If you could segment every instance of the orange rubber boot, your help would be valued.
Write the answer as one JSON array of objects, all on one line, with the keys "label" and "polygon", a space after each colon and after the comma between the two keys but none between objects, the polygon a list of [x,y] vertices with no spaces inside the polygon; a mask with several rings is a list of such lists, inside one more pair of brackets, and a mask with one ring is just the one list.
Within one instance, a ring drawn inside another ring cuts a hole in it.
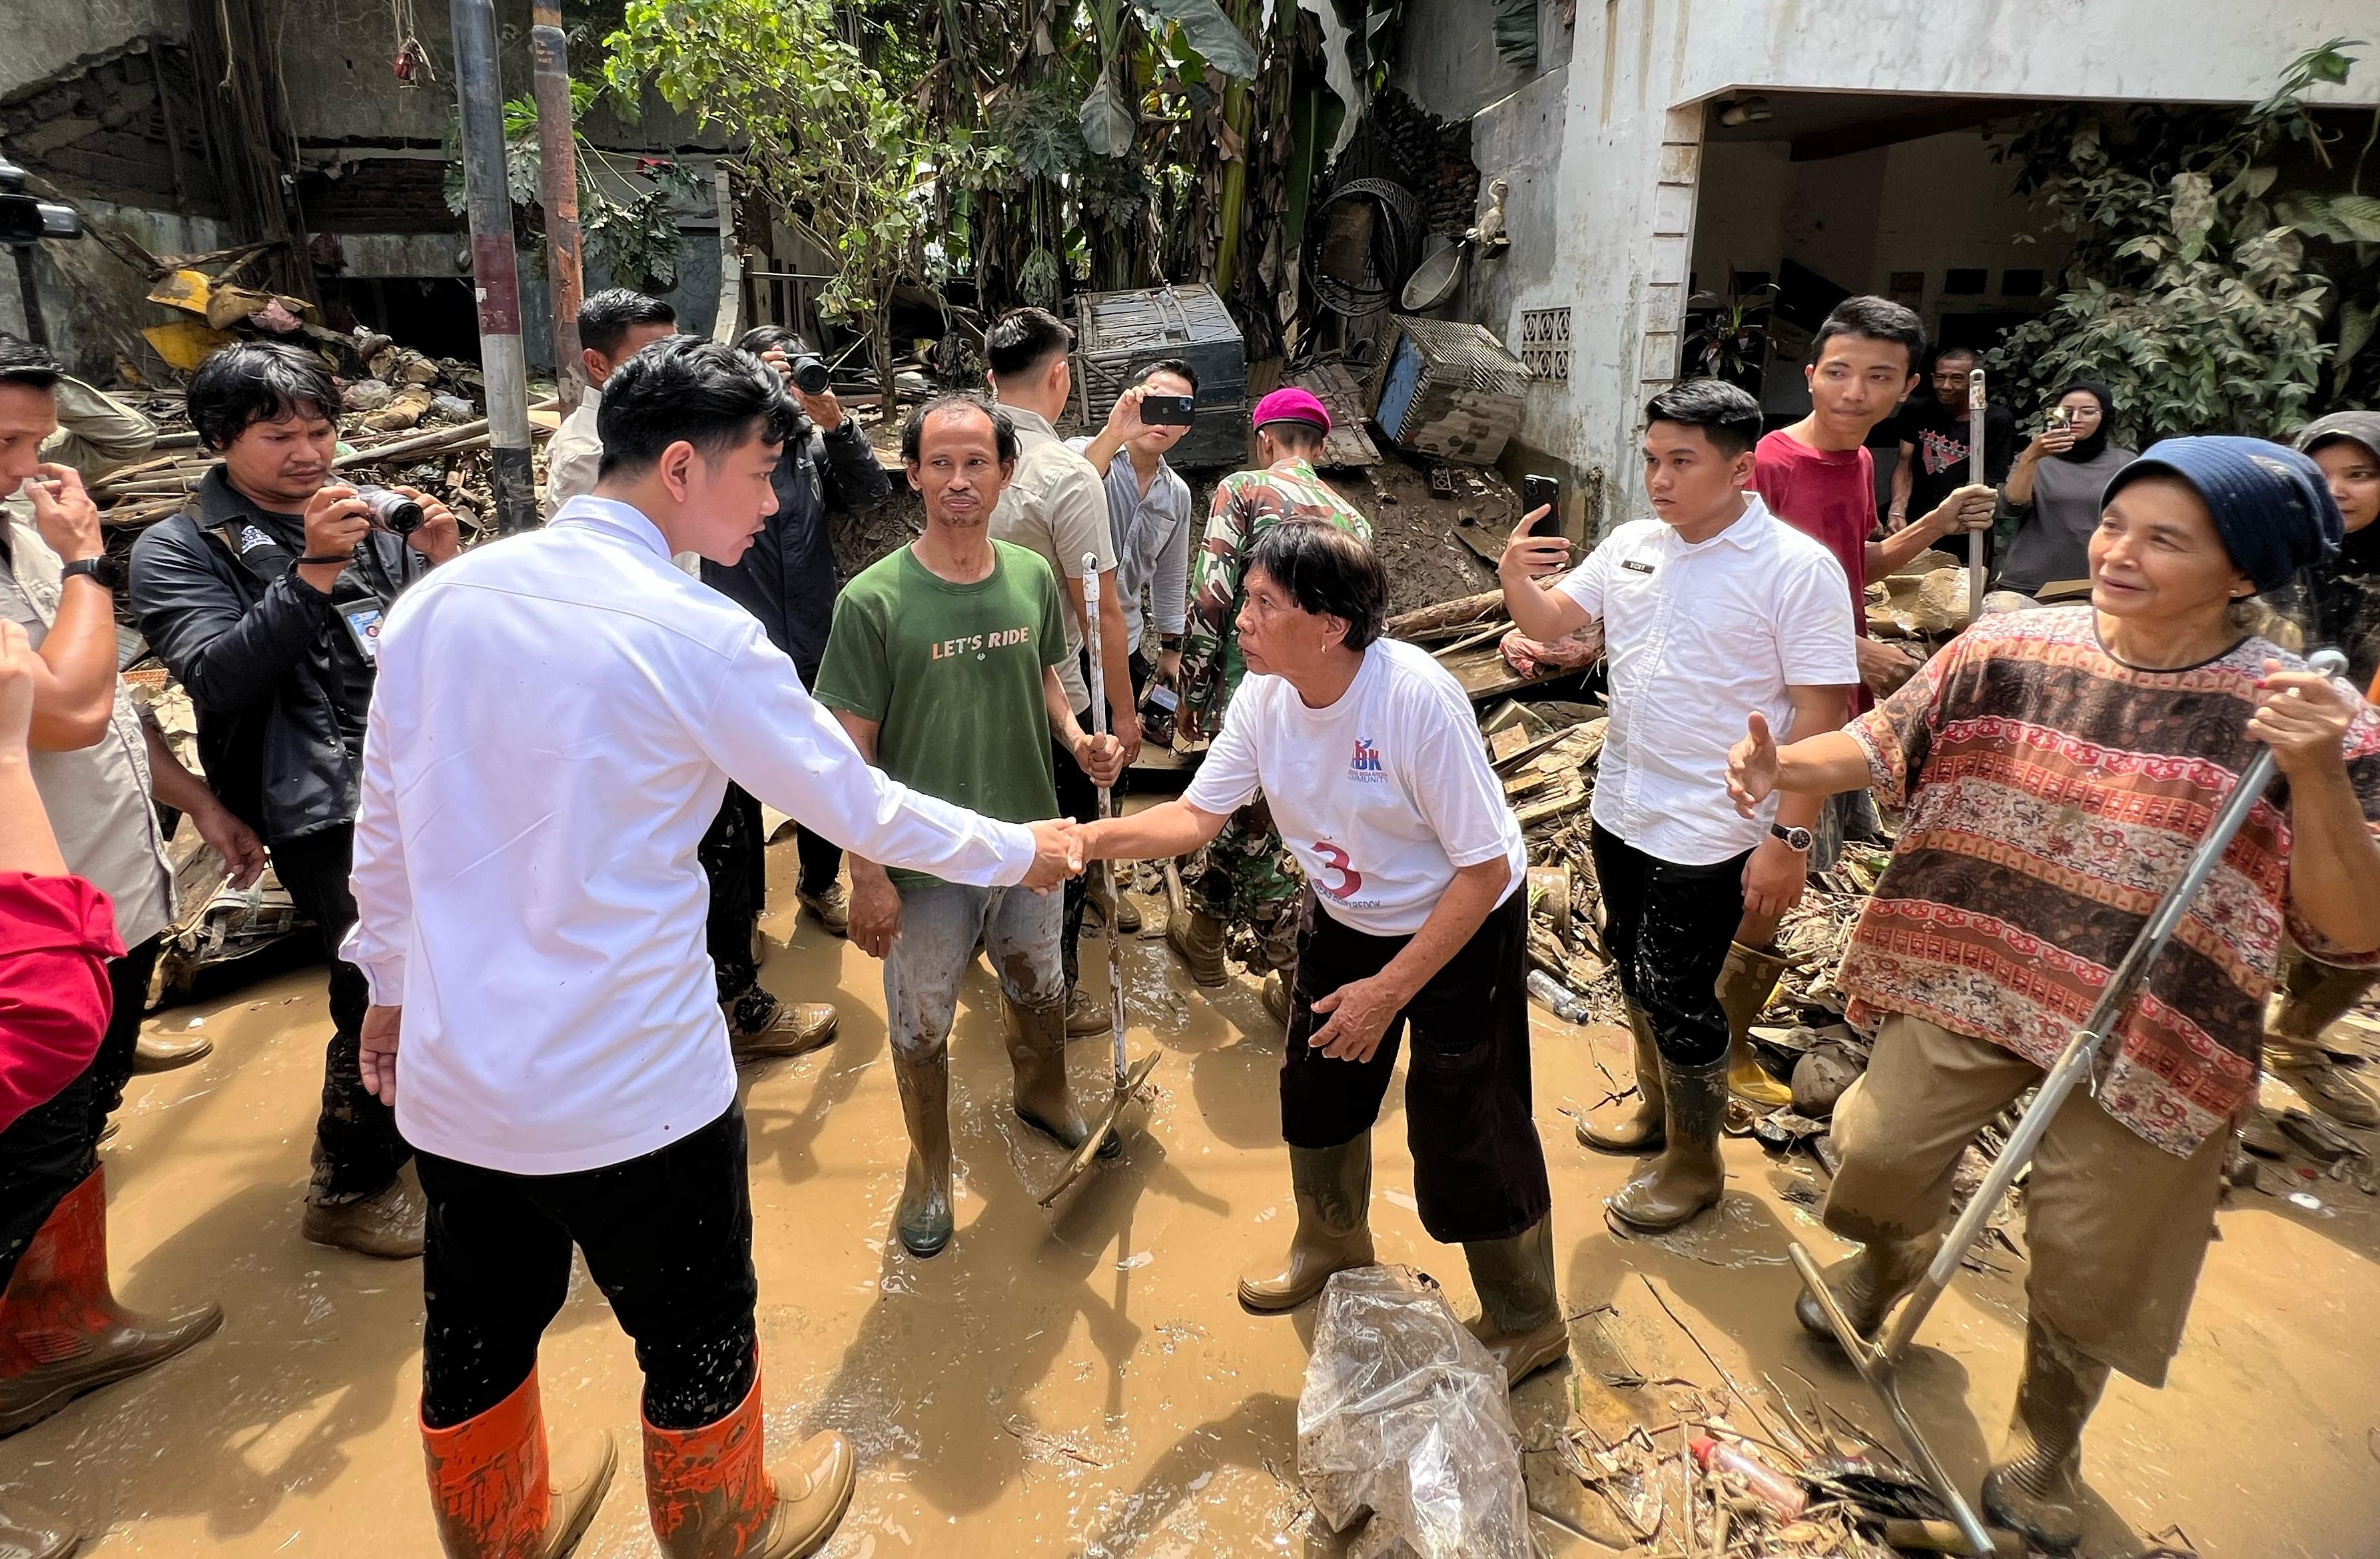
[{"label": "orange rubber boot", "polygon": [[601,1504],[616,1466],[616,1447],[609,1432],[598,1432],[574,1439],[555,1463],[550,1463],[537,1372],[533,1369],[526,1381],[497,1406],[445,1430],[422,1427],[426,1466],[442,1546],[449,1559],[562,1559],[576,1546]]},{"label": "orange rubber boot", "polygon": [[0,1435],[11,1434],[56,1412],[77,1396],[142,1372],[210,1335],[223,1321],[221,1307],[211,1304],[161,1321],[124,1310],[115,1299],[108,1276],[103,1171],[96,1168],[54,1209],[25,1251],[0,1302]]},{"label": "orange rubber boot", "polygon": [[663,1553],[670,1559],[796,1559],[813,1553],[829,1539],[847,1508],[856,1479],[853,1455],[844,1436],[830,1431],[814,1435],[772,1474],[764,1465],[764,1424],[758,1372],[743,1403],[721,1420],[690,1431],[669,1431],[644,1424],[644,1464],[650,1514]]}]

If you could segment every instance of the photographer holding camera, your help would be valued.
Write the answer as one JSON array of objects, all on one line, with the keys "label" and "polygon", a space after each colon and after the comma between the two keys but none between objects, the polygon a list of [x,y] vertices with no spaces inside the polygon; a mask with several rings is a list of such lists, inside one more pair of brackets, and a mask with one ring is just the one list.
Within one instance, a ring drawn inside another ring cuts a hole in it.
[{"label": "photographer holding camera", "polygon": [[130,598],[142,633],[192,696],[208,784],[225,805],[264,837],[282,884],[318,928],[331,963],[330,1005],[333,1022],[304,1226],[306,1239],[391,1259],[419,1255],[422,1240],[421,1202],[397,1175],[410,1153],[389,1109],[364,1091],[358,1069],[358,1036],[369,997],[362,973],[337,958],[337,946],[357,915],[349,884],[361,746],[376,671],[381,621],[399,593],[460,550],[455,518],[438,500],[410,489],[359,489],[333,481],[341,392],[319,357],[281,344],[237,344],[209,357],[188,385],[188,410],[204,447],[220,456],[185,511],[148,528],[131,552]]}]

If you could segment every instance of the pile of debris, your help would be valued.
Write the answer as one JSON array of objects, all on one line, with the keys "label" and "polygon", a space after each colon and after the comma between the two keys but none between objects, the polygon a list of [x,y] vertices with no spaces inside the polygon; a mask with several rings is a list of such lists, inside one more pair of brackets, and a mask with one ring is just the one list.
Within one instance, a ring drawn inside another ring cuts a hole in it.
[{"label": "pile of debris", "polygon": [[[414,486],[449,503],[469,532],[490,513],[484,381],[478,368],[456,360],[431,358],[360,326],[351,333],[316,332],[313,335],[341,344],[341,351],[322,355],[346,362],[350,371],[339,373],[345,407],[340,421],[341,447],[334,464],[341,482]],[[146,526],[183,509],[215,459],[200,448],[179,391],[119,392],[119,397],[156,424],[160,431],[151,457],[91,481],[90,489],[113,533],[112,550],[128,550],[133,535]]]}]

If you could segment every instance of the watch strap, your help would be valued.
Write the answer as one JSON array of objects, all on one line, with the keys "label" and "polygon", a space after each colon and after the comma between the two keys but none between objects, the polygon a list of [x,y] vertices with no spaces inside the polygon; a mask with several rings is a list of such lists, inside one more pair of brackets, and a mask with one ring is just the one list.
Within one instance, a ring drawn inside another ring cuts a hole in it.
[{"label": "watch strap", "polygon": [[80,575],[88,576],[103,586],[109,585],[110,571],[107,559],[103,556],[77,560],[64,564],[60,570],[61,580]]}]

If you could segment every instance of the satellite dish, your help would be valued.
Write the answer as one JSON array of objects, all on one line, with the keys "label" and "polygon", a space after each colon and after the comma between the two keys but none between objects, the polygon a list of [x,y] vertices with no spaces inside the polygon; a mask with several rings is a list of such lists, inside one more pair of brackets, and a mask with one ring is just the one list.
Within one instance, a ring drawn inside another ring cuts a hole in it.
[{"label": "satellite dish", "polygon": [[1425,260],[1407,281],[1401,294],[1401,306],[1409,313],[1425,312],[1447,303],[1458,287],[1470,246],[1465,242],[1448,246]]}]

